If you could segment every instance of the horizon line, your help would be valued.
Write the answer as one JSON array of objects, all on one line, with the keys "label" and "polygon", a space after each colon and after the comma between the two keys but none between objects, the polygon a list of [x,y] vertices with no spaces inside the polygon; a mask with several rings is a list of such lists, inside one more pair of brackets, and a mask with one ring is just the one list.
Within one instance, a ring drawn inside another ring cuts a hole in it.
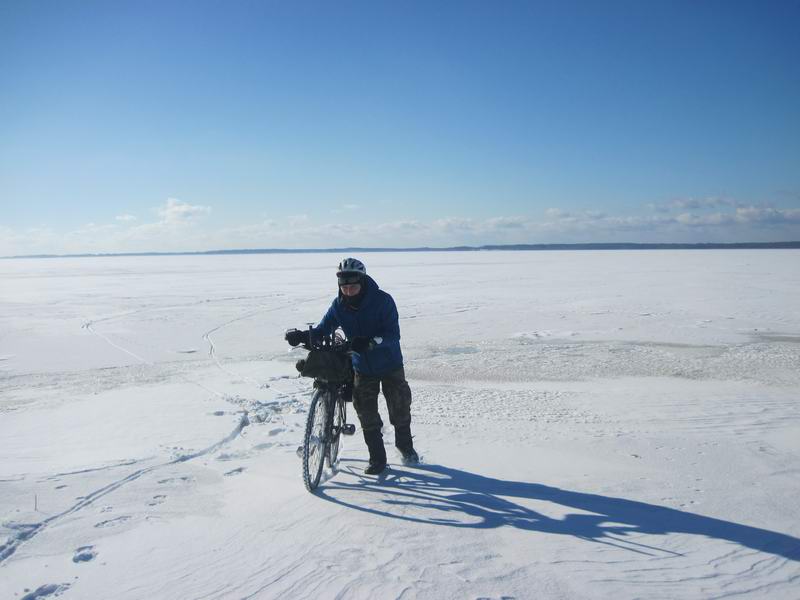
[{"label": "horizon line", "polygon": [[617,250],[690,249],[800,249],[800,241],[781,242],[695,243],[590,243],[556,244],[492,244],[477,246],[421,247],[373,247],[305,248],[292,249],[288,248],[264,248],[193,251],[180,251],[160,252],[156,251],[58,254],[39,254],[4,256],[0,259],[83,258],[100,257],[215,255],[246,254],[286,254],[399,252],[441,252],[502,251]]}]

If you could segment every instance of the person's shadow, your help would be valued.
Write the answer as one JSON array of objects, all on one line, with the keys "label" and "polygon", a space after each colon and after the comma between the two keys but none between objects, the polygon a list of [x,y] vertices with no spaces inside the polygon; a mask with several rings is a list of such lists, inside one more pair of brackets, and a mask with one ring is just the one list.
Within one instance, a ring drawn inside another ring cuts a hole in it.
[{"label": "person's shadow", "polygon": [[[524,530],[566,535],[616,546],[640,553],[649,554],[653,551],[678,554],[617,537],[629,534],[653,534],[684,533],[733,542],[743,546],[795,561],[800,561],[800,539],[785,534],[633,500],[565,490],[540,484],[496,479],[438,465],[420,464],[412,468],[392,467],[377,479],[362,477],[363,460],[342,460],[338,469],[359,478],[354,483],[332,479],[316,490],[318,496],[329,501],[358,510],[396,519],[446,526],[484,529],[511,526]],[[542,501],[576,509],[593,514],[568,514],[562,519],[554,519],[514,502],[509,498]],[[347,501],[348,492],[380,493],[385,510],[375,501],[364,505]],[[392,510],[400,505],[420,510]]]}]

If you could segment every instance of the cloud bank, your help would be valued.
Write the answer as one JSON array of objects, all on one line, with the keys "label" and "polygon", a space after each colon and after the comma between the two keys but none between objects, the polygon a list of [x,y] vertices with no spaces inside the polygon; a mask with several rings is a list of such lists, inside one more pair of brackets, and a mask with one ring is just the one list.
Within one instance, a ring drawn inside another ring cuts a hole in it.
[{"label": "cloud bank", "polygon": [[157,218],[146,223],[128,212],[117,216],[112,223],[90,223],[71,231],[58,231],[52,228],[35,228],[19,231],[0,225],[0,255],[103,253],[160,251],[164,252],[256,248],[320,248],[338,246],[383,247],[449,246],[497,244],[630,242],[637,243],[770,242],[800,240],[800,208],[780,208],[764,205],[749,205],[725,198],[681,199],[658,205],[649,205],[642,214],[617,215],[599,211],[570,211],[554,207],[535,215],[503,215],[484,218],[453,217],[428,220],[411,219],[382,222],[353,222],[354,211],[348,210],[347,217],[329,213],[324,221],[305,214],[262,219],[237,226],[219,227],[211,221],[212,208],[170,198],[153,212]]}]

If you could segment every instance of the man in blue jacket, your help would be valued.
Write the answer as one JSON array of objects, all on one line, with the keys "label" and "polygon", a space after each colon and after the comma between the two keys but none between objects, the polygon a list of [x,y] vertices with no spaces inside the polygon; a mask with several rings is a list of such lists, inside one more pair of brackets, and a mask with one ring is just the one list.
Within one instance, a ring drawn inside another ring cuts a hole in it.
[{"label": "man in blue jacket", "polygon": [[[367,275],[364,263],[352,257],[340,261],[337,272],[339,292],[324,317],[311,331],[311,335],[328,335],[340,326],[352,344],[354,375],[353,404],[358,415],[369,452],[369,464],[365,471],[368,475],[381,473],[386,468],[386,456],[381,429],[383,424],[378,411],[378,397],[381,387],[387,403],[390,421],[395,429],[395,445],[401,453],[405,464],[416,464],[419,459],[413,447],[410,423],[411,390],[405,378],[400,343],[398,313],[393,298],[378,287],[377,283]],[[289,330],[285,339],[293,346],[308,342],[309,331]]]}]

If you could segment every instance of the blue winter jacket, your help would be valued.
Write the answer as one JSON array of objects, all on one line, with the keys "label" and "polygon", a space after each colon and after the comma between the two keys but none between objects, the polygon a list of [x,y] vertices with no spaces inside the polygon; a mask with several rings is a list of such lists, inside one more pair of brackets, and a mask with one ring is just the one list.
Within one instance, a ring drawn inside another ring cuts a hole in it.
[{"label": "blue winter jacket", "polygon": [[353,367],[359,374],[381,376],[404,366],[400,345],[400,334],[397,309],[393,298],[378,287],[377,283],[370,277],[366,275],[364,284],[366,288],[362,299],[357,309],[346,304],[340,291],[321,321],[313,329],[312,333],[329,335],[340,326],[349,340],[355,337],[367,337],[373,340],[374,347],[366,352],[353,354]]}]

